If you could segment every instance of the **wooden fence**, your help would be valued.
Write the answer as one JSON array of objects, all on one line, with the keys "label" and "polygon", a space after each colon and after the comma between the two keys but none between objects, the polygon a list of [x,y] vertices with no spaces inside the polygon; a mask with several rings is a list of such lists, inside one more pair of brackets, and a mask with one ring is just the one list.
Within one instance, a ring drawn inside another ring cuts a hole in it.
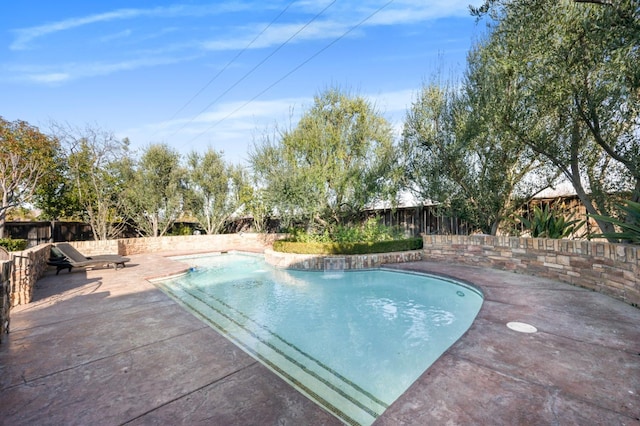
[{"label": "wooden fence", "polygon": [[89,224],[81,222],[45,221],[29,222],[21,222],[9,221],[5,223],[5,237],[13,239],[23,239],[28,241],[27,247],[34,247],[40,244],[64,241],[76,241],[93,240],[93,235],[92,230]]},{"label": "wooden fence", "polygon": [[[448,216],[441,213],[438,206],[431,205],[409,207],[400,207],[393,209],[380,209],[365,211],[365,219],[369,217],[380,217],[386,226],[397,226],[404,230],[406,236],[434,235],[469,235],[475,231],[467,221],[454,216]],[[563,197],[543,198],[535,199],[523,206],[519,215],[530,218],[535,207],[554,206],[561,209],[567,217],[586,221],[586,226],[581,229],[579,233],[598,233],[599,229],[594,220],[587,217],[586,209],[577,196],[561,196]],[[512,234],[525,233],[522,225],[514,225],[516,228]]]},{"label": "wooden fence", "polygon": [[[437,206],[431,205],[368,210],[362,213],[364,221],[370,217],[380,217],[386,226],[398,226],[409,236],[417,237],[423,234],[454,235],[468,235],[474,231],[466,221],[457,217],[453,217],[442,214]],[[50,222],[7,222],[5,226],[5,237],[17,239],[26,239],[30,248],[39,244],[66,241],[85,241],[94,240],[90,225],[82,222],[64,222],[60,221]],[[528,217],[535,206],[551,205],[562,206],[563,210],[569,214],[574,213],[573,218],[581,220],[587,219],[585,208],[576,196],[567,196],[543,199],[536,199],[524,206],[522,210],[522,216]],[[252,219],[245,217],[226,224],[223,233],[252,232]],[[173,225],[176,230],[183,226],[195,230],[199,229],[196,223],[179,222]],[[597,232],[597,226],[593,220],[589,220],[583,231]],[[271,220],[267,228],[268,232],[279,232],[277,221]],[[136,236],[132,228],[127,230],[118,238],[132,238]]]}]

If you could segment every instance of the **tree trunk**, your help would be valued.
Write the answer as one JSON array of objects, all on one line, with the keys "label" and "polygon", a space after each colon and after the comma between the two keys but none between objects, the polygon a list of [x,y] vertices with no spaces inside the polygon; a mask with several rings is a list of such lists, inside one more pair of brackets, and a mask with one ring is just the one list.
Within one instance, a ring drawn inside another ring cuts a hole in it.
[{"label": "tree trunk", "polygon": [[0,239],[4,238],[5,224],[6,220],[7,208],[5,207],[0,207]]},{"label": "tree trunk", "polygon": [[490,235],[495,236],[497,233],[499,226],[500,222],[501,221],[498,220],[494,221],[491,227],[491,231]]}]

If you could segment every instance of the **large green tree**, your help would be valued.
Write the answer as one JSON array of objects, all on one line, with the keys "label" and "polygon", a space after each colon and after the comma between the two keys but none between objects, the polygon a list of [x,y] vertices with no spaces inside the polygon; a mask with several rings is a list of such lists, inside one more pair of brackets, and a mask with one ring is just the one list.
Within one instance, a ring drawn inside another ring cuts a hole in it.
[{"label": "large green tree", "polygon": [[275,214],[287,223],[299,221],[319,230],[330,230],[333,226],[354,221],[362,209],[379,200],[393,198],[396,187],[397,165],[391,127],[370,102],[359,96],[352,96],[337,89],[329,89],[315,96],[313,106],[305,112],[294,129],[285,131],[274,138],[266,138],[251,154],[251,164],[264,192],[265,200]]},{"label": "large green tree", "polygon": [[11,122],[0,117],[0,238],[4,237],[4,227],[8,210],[32,201],[39,185],[43,184],[56,170],[55,161],[59,154],[60,145],[57,139],[44,134],[37,128],[24,121],[19,120]]},{"label": "large green tree", "polygon": [[505,220],[513,216],[524,202],[549,185],[554,175],[545,174],[546,167],[540,157],[525,146],[515,142],[511,134],[497,130],[484,113],[491,105],[493,93],[487,85],[485,77],[475,72],[473,56],[469,56],[470,71],[460,89],[454,89],[452,85],[433,83],[423,87],[407,114],[403,135],[403,150],[405,154],[405,172],[411,189],[422,199],[437,202],[445,214],[464,219],[475,230],[494,235]]},{"label": "large green tree", "polygon": [[71,212],[75,205],[79,206],[81,218],[91,225],[94,239],[105,240],[119,236],[127,223],[127,212],[124,194],[127,179],[131,172],[132,160],[128,147],[129,143],[127,139],[118,139],[112,133],[95,126],[88,125],[83,128],[53,123],[52,128],[53,132],[63,143],[67,152],[65,174],[66,179],[53,189],[69,204],[58,207],[61,212]]},{"label": "large green tree", "polygon": [[[538,0],[520,0],[514,1],[490,0],[474,11],[478,16],[488,13],[492,23],[491,33],[480,49],[483,67],[494,76],[493,90],[501,94],[510,89],[505,82],[518,81],[516,100],[520,113],[512,116],[504,115],[496,117],[496,123],[516,136],[518,140],[547,157],[572,184],[578,196],[590,214],[610,215],[611,201],[610,192],[629,193],[632,201],[640,200],[640,66],[640,9],[638,1],[602,2],[589,2]],[[612,232],[612,224],[597,220],[603,232]],[[499,100],[494,109],[501,111],[506,103]]]},{"label": "large green tree", "polygon": [[165,144],[152,144],[145,149],[130,179],[127,183],[126,198],[128,203],[130,216],[136,224],[138,232],[142,235],[154,237],[163,236],[180,216],[183,212],[185,187],[185,175],[184,170],[180,163],[181,157],[179,153]]},{"label": "large green tree", "polygon": [[209,148],[203,155],[193,151],[187,158],[187,206],[207,234],[214,234],[220,232],[229,218],[240,206],[240,196],[241,189],[245,184],[243,175],[240,170],[230,165],[226,164],[221,153]]}]

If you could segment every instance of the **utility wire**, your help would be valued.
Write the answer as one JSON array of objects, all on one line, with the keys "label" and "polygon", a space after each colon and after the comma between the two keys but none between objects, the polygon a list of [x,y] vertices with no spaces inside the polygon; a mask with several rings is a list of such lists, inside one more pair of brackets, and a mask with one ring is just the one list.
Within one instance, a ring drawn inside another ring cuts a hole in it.
[{"label": "utility wire", "polygon": [[188,145],[236,113],[241,110],[291,75],[312,60],[331,47],[350,33],[365,23],[396,0],[390,0],[379,8],[335,39],[302,62],[280,78],[264,89],[256,95],[224,117],[214,123],[202,132],[191,139],[186,144]]},{"label": "utility wire", "polygon": [[288,3],[284,9],[257,35],[238,53],[213,77],[200,89],[181,107],[170,117],[168,121],[172,120],[190,104],[197,97],[219,77],[223,73],[246,51],[283,15],[296,0],[293,0]]},{"label": "utility wire", "polygon": [[169,135],[169,138],[173,136],[190,124],[198,117],[202,114],[243,81],[286,45],[300,33],[310,25],[332,6],[338,1],[334,0],[312,18],[285,41],[282,43],[268,55],[235,82],[205,107],[192,118],[175,131]]}]

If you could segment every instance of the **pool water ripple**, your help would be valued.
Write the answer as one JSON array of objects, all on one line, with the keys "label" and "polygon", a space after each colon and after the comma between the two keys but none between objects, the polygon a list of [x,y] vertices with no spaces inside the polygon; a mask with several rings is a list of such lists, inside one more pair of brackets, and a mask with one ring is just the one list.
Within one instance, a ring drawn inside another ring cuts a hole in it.
[{"label": "pool water ripple", "polygon": [[[418,275],[384,271],[374,271],[345,273],[343,279],[322,279],[322,273],[277,270],[271,268],[259,258],[234,254],[186,259],[198,268],[188,275],[158,282],[156,285],[200,318],[295,387],[346,423],[357,425],[370,425],[440,354],[464,333],[475,317],[482,302],[481,296],[471,288],[462,287],[470,297],[461,298],[456,293],[461,287],[455,283],[438,281]],[[443,309],[442,302],[450,299],[455,301]]]}]

